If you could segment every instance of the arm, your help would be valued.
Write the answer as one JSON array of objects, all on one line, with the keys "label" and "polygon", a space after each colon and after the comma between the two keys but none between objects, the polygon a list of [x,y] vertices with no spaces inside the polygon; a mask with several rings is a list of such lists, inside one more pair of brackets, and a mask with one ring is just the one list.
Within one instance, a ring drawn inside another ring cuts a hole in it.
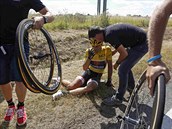
[{"label": "arm", "polygon": [[83,66],[83,70],[87,70],[89,67],[91,60],[87,58],[84,63]]},{"label": "arm", "polygon": [[49,23],[53,21],[54,19],[54,17],[50,11],[46,8],[46,7],[42,9],[38,12],[43,15],[41,16],[37,16],[33,17],[33,18],[35,22],[34,23],[34,27],[32,28],[38,29],[42,28],[42,27],[45,23]]},{"label": "arm", "polygon": [[46,8],[41,9],[43,10],[38,11],[47,18],[47,23],[49,23],[53,21],[54,19],[54,17],[50,11],[45,7]]},{"label": "arm", "polygon": [[92,58],[94,57],[95,53],[94,49],[87,49],[85,55],[85,61],[83,65],[83,70],[84,70],[88,69]]},{"label": "arm", "polygon": [[119,56],[119,57],[114,65],[114,69],[116,70],[120,63],[128,56],[128,52],[126,50],[123,45],[120,45],[116,50],[118,51],[120,55]]},{"label": "arm", "polygon": [[[157,6],[153,13],[151,18],[150,20],[148,32],[149,50],[149,58],[151,58],[159,54],[160,54],[161,50],[162,43],[163,39],[163,37],[165,30],[169,17],[172,12],[172,1],[170,0],[165,0],[158,6]],[[147,76],[149,84],[150,92],[152,96],[153,94],[154,82],[157,76],[161,74],[161,73],[165,73],[164,74],[166,78],[166,82],[168,82],[170,78],[169,70],[168,69],[165,64],[160,60],[162,59],[158,59],[158,60],[153,61],[149,63],[149,65],[147,69]]]},{"label": "arm", "polygon": [[113,72],[112,65],[112,60],[107,60],[108,68],[108,81],[110,79],[111,81],[112,75],[112,70]]},{"label": "arm", "polygon": [[115,49],[113,50],[112,51],[112,56],[116,54],[117,52],[117,50]]},{"label": "arm", "polygon": [[106,62],[108,66],[108,67],[107,71],[108,69],[107,73],[108,71],[107,81],[105,85],[108,87],[112,87],[113,86],[112,81],[112,75],[113,71],[112,64],[112,53],[113,53],[110,47],[106,47],[105,56],[106,54]]},{"label": "arm", "polygon": [[105,85],[109,87],[113,86],[112,81],[112,71],[113,73],[112,64],[112,60],[107,60],[108,68],[108,77],[107,81]]},{"label": "arm", "polygon": [[152,57],[156,55],[160,54],[161,48],[163,37],[168,20],[170,15],[171,15],[172,11],[172,1],[170,0],[164,0],[163,3],[158,6],[157,6],[152,15],[150,20],[148,33],[149,47],[149,57]]}]

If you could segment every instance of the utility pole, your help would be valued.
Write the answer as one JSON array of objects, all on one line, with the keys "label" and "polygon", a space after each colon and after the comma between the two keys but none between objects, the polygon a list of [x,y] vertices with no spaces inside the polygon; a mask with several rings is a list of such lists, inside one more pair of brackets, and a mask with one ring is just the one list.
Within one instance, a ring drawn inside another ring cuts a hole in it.
[{"label": "utility pole", "polygon": [[107,15],[106,14],[107,8],[107,0],[103,0],[103,14]]},{"label": "utility pole", "polygon": [[101,0],[97,0],[97,15],[100,15],[101,4]]}]

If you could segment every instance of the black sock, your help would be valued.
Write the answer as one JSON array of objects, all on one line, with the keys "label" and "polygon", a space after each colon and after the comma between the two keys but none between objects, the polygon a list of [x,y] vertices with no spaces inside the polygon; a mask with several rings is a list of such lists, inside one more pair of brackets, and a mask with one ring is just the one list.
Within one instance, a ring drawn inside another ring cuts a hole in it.
[{"label": "black sock", "polygon": [[22,107],[20,106],[24,106],[24,102],[18,102],[17,108]]},{"label": "black sock", "polygon": [[8,105],[8,106],[12,106],[15,105],[12,99],[11,99],[7,101]]}]

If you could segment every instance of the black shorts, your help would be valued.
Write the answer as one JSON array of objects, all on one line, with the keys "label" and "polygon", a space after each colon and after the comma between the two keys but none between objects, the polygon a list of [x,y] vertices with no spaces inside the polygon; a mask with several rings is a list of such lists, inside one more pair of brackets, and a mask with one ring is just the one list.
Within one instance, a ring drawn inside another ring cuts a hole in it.
[{"label": "black shorts", "polygon": [[99,84],[102,74],[103,73],[98,73],[94,72],[89,69],[88,69],[85,71],[84,72],[81,76],[84,78],[84,82],[83,86],[86,86],[89,79],[91,79],[95,81]]},{"label": "black shorts", "polygon": [[[17,63],[17,57],[15,51],[15,45],[11,44],[7,44],[9,45],[2,45],[4,50],[6,53],[5,55],[1,49],[0,50],[0,85],[9,83],[11,81],[15,81],[22,82],[22,79],[20,74],[19,71]],[[29,44],[27,43],[25,43],[25,51],[27,56],[29,56]]]}]

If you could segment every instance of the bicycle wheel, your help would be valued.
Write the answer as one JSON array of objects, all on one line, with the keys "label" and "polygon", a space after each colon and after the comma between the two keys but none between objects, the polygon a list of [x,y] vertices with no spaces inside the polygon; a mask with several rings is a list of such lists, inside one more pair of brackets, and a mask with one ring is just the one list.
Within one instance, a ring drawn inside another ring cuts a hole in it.
[{"label": "bicycle wheel", "polygon": [[165,82],[164,77],[165,76],[161,75],[157,78],[153,96],[150,95],[147,82],[146,79],[146,71],[144,71],[139,80],[130,98],[123,117],[122,118],[120,129],[160,129],[161,127],[162,122],[164,113],[165,99]]},{"label": "bicycle wheel", "polygon": [[[51,95],[55,93],[58,89],[61,82],[61,66],[59,57],[55,46],[48,32],[43,28],[39,30],[32,29],[33,24],[33,20],[26,19],[22,21],[21,21],[17,29],[16,35],[17,37],[17,42],[18,58],[20,62],[21,65],[20,72],[24,71],[25,78],[30,78],[31,82],[28,82],[28,84],[32,84],[32,88],[37,88],[43,93]],[[53,77],[58,81],[51,81]],[[26,80],[28,79],[24,79],[22,80]]]},{"label": "bicycle wheel", "polygon": [[[24,73],[26,72],[21,72],[20,74],[22,78],[24,84],[27,88],[28,89],[33,92],[36,93],[41,93],[39,89],[33,85],[33,84],[32,80],[28,77],[27,78],[25,74]],[[20,65],[22,65],[20,60],[18,58],[18,67],[20,71],[24,71],[24,69],[21,69],[24,67]]]}]

